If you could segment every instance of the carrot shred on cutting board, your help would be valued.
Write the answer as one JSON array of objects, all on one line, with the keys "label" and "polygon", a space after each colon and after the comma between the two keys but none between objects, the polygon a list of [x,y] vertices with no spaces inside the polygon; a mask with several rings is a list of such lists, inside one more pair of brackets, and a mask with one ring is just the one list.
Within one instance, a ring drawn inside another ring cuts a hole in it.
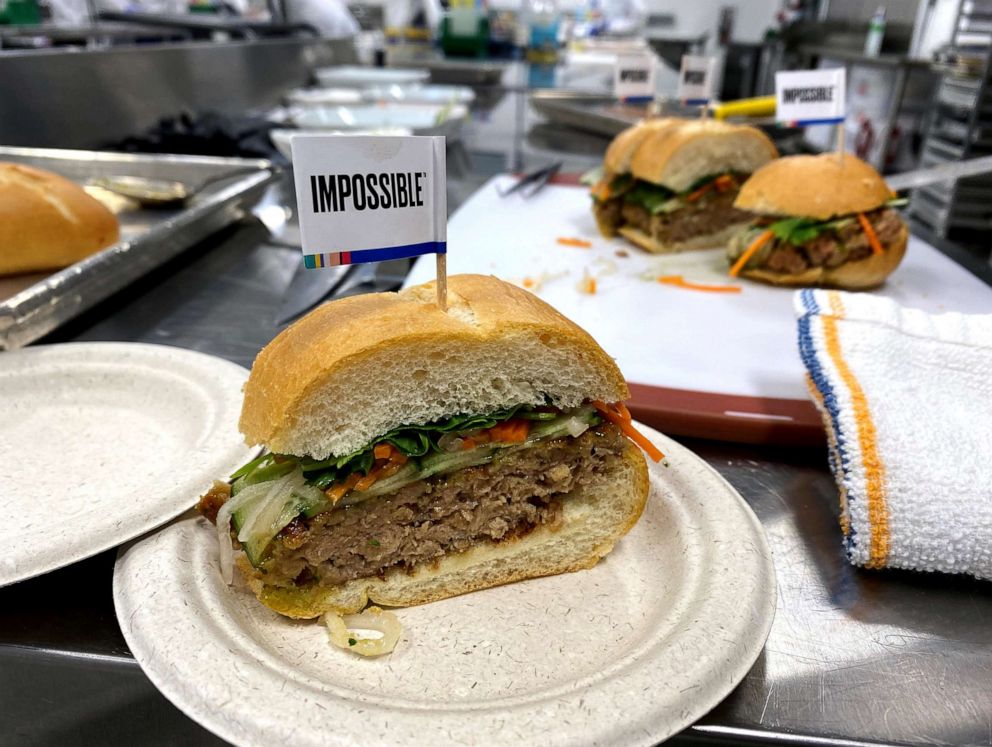
[{"label": "carrot shred on cutting board", "polygon": [[664,458],[664,454],[646,437],[633,427],[631,415],[625,405],[621,402],[609,404],[597,400],[592,403],[605,419],[618,426],[625,436],[639,447],[655,462],[659,462]]},{"label": "carrot shred on cutting board", "polygon": [[592,242],[578,238],[560,237],[556,239],[558,244],[571,247],[582,248],[592,248]]},{"label": "carrot shred on cutting board", "polygon": [[868,239],[873,254],[878,255],[883,253],[883,248],[870,222],[863,213],[858,213],[857,216],[859,222]]},{"label": "carrot shred on cutting board", "polygon": [[729,272],[730,276],[736,277],[740,271],[747,263],[774,235],[771,230],[766,230],[757,237],[737,260],[731,268]]},{"label": "carrot shred on cutting board", "polygon": [[696,283],[687,281],[680,275],[670,275],[668,276],[661,276],[656,279],[660,284],[670,285],[690,290],[719,293],[739,293],[743,290],[740,286],[732,285],[716,285]]}]

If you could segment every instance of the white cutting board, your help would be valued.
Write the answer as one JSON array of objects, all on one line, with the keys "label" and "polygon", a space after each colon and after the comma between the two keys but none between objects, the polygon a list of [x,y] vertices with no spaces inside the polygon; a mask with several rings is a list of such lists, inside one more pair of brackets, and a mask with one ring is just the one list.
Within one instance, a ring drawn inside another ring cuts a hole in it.
[{"label": "white cutting board", "polygon": [[[448,272],[492,274],[520,285],[525,278],[548,278],[532,291],[583,327],[615,358],[628,381],[649,386],[763,398],[808,400],[799,354],[791,290],[729,278],[722,248],[662,257],[648,254],[621,239],[604,239],[596,229],[586,188],[550,185],[528,200],[516,193],[501,199],[496,190],[509,188],[516,181],[509,175],[493,178],[454,214],[448,224]],[[876,293],[929,312],[992,313],[992,289],[928,244],[912,238],[904,262]],[[663,275],[683,275],[687,281],[742,285],[740,294],[706,293],[662,285],[653,278]],[[419,258],[406,282],[409,286],[434,279],[435,265],[432,255]],[[591,296],[577,290],[585,270],[597,278],[597,292]],[[567,247],[555,242],[561,236],[592,241],[591,249]],[[616,256],[618,249],[630,256]]]}]

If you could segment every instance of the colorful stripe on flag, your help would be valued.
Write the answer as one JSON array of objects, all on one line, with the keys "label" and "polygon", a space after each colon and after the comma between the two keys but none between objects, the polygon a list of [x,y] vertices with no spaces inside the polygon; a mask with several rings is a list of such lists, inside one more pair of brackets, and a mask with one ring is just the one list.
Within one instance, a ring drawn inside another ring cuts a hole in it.
[{"label": "colorful stripe on flag", "polygon": [[335,252],[304,255],[304,264],[307,269],[318,269],[343,265],[366,263],[408,258],[419,256],[425,254],[446,254],[446,242],[424,242],[418,244],[345,252]]},{"label": "colorful stripe on flag", "polygon": [[845,117],[837,117],[835,118],[814,119],[806,120],[801,120],[783,121],[778,124],[787,127],[793,127],[819,125],[830,124],[838,124],[845,121]]}]

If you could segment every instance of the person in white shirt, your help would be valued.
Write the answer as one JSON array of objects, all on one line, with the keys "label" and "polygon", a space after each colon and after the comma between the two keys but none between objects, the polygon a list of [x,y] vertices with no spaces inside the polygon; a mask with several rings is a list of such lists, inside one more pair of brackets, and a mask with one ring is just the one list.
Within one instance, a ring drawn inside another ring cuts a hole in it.
[{"label": "person in white shirt", "polygon": [[353,37],[359,32],[360,28],[358,23],[342,0],[284,0],[286,12],[286,20],[290,23],[306,23],[316,29],[321,36],[331,38],[348,38]]}]

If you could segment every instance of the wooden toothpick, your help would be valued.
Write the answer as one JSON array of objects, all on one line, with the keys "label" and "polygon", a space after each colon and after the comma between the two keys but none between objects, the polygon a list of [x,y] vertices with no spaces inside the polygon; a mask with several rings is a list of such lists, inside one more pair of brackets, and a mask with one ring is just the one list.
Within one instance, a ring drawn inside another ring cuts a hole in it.
[{"label": "wooden toothpick", "polygon": [[437,304],[442,312],[447,312],[447,287],[446,264],[446,253],[438,253],[436,256],[436,278]]}]

